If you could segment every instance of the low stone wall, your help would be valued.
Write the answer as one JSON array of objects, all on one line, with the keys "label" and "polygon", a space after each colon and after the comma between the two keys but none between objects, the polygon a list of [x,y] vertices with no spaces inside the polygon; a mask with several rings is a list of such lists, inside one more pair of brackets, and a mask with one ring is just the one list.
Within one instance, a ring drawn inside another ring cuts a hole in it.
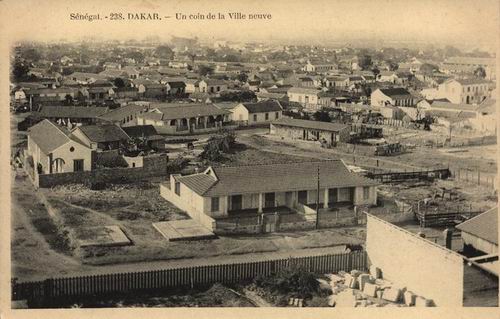
[{"label": "low stone wall", "polygon": [[315,229],[316,225],[316,221],[300,221],[296,222],[279,223],[278,230],[279,231],[289,231],[304,230],[308,230]]},{"label": "low stone wall", "polygon": [[355,216],[350,216],[352,217],[348,217],[330,218],[325,219],[320,218],[319,223],[318,222],[320,228],[330,228],[337,227],[350,226],[354,226],[358,224],[358,218]]},{"label": "low stone wall", "polygon": [[129,168],[106,168],[89,171],[46,174],[38,174],[38,182],[36,186],[43,188],[47,188],[60,185],[75,183],[93,183],[132,182],[150,177],[161,176],[167,176],[169,173],[167,168],[168,158],[165,154],[143,157],[143,167]]},{"label": "low stone wall", "polygon": [[218,224],[217,225],[215,230],[214,230],[217,235],[226,235],[247,234],[257,234],[261,233],[262,227],[259,225],[243,225],[233,226],[235,227],[229,226],[225,227]]}]

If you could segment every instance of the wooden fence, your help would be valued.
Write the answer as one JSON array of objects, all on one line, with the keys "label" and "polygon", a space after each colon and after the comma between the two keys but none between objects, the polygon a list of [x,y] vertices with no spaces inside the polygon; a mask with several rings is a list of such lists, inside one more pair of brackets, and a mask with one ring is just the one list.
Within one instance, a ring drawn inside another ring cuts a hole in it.
[{"label": "wooden fence", "polygon": [[483,172],[479,170],[463,169],[458,168],[456,169],[451,169],[451,173],[453,177],[457,180],[461,180],[470,183],[472,183],[496,190],[498,187],[496,174],[492,173]]},{"label": "wooden fence", "polygon": [[231,284],[251,279],[259,275],[271,275],[294,265],[303,267],[309,271],[317,273],[328,273],[342,271],[349,271],[354,269],[367,270],[367,257],[365,251],[354,251],[347,253],[311,256],[240,263],[211,265],[168,269],[149,271],[59,278],[52,278],[41,281],[31,282],[12,282],[12,300],[28,300],[28,304],[36,304],[40,306],[53,304],[60,300],[67,298],[74,298],[141,291],[148,291],[159,289],[202,286],[217,283]]},{"label": "wooden fence", "polygon": [[403,181],[410,180],[417,180],[432,179],[436,178],[445,179],[451,176],[450,169],[436,169],[438,170],[419,171],[401,172],[379,173],[367,173],[366,176],[373,179],[377,180],[383,183],[387,183]]},{"label": "wooden fence", "polygon": [[419,223],[421,227],[449,226],[453,226],[459,223],[469,219],[485,211],[465,211],[461,212],[459,211],[442,213],[436,212],[429,212],[421,211],[419,212],[415,212],[415,216]]}]

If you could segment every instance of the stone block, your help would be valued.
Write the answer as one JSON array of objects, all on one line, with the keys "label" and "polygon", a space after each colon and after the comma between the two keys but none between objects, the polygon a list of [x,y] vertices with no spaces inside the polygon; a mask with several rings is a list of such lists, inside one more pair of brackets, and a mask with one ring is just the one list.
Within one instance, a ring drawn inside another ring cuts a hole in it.
[{"label": "stone block", "polygon": [[377,289],[376,293],[376,297],[380,299],[384,298],[383,297],[384,291],[383,289]]},{"label": "stone block", "polygon": [[369,270],[370,274],[371,275],[376,279],[381,279],[382,277],[382,273],[381,269],[375,266],[376,265],[371,265]]},{"label": "stone block", "polygon": [[372,297],[376,297],[377,296],[377,292],[378,288],[376,285],[369,283],[365,283],[364,287],[363,292],[364,293],[368,296]]},{"label": "stone block", "polygon": [[420,296],[417,296],[415,299],[415,306],[418,307],[431,307],[433,303],[431,302],[433,301]]},{"label": "stone block", "polygon": [[330,279],[330,284],[335,283],[345,282],[343,281],[345,280],[343,276],[341,276],[334,274],[330,274],[326,276]]},{"label": "stone block", "polygon": [[369,274],[362,274],[357,277],[359,288],[361,290],[365,289],[364,288],[364,285],[367,283],[372,283],[371,279]]},{"label": "stone block", "polygon": [[329,284],[326,280],[322,279],[317,279],[317,280],[319,284],[320,289],[323,290],[331,290],[330,282]]},{"label": "stone block", "polygon": [[359,287],[358,282],[356,278],[352,277],[351,279],[348,287],[352,289],[358,289]]},{"label": "stone block", "polygon": [[363,273],[364,272],[362,272],[358,270],[352,270],[350,273],[352,277],[356,278]]},{"label": "stone block", "polygon": [[352,290],[346,290],[336,295],[335,301],[336,307],[355,307],[356,303],[356,296],[354,295]]},{"label": "stone block", "polygon": [[336,303],[336,297],[338,296],[334,295],[330,295],[329,297],[328,295],[328,305],[331,307],[335,307]]},{"label": "stone block", "polygon": [[383,297],[383,299],[388,301],[396,303],[400,301],[402,293],[400,289],[392,287],[393,288],[388,288],[384,290]]},{"label": "stone block", "polygon": [[409,291],[405,291],[403,297],[404,295],[404,303],[408,306],[413,306],[415,305],[415,301],[416,295]]}]

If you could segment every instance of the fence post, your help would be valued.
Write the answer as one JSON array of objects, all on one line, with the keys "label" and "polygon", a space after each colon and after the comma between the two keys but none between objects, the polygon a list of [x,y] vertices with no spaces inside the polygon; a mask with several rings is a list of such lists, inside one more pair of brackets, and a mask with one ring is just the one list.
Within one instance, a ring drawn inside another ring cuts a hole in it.
[{"label": "fence post", "polygon": [[478,171],[478,185],[482,184],[480,182],[480,172],[478,169],[477,173]]}]

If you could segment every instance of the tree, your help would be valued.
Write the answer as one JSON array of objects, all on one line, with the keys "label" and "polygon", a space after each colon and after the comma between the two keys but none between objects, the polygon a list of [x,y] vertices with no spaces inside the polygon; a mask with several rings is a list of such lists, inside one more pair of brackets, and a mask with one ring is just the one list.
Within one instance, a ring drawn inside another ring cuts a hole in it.
[{"label": "tree", "polygon": [[316,121],[327,122],[331,122],[331,118],[328,112],[324,111],[318,111],[314,113],[314,117]]},{"label": "tree", "polygon": [[439,67],[435,65],[427,63],[425,63],[420,66],[420,71],[425,74],[430,74],[436,71],[439,71]]},{"label": "tree", "polygon": [[371,67],[373,63],[370,55],[364,54],[359,56],[358,57],[358,65],[362,70],[366,70],[370,68]]},{"label": "tree", "polygon": [[396,71],[399,67],[400,66],[396,63],[392,61],[386,61],[389,67],[389,70],[392,71]]},{"label": "tree", "polygon": [[113,82],[114,84],[117,88],[121,88],[125,87],[125,83],[123,79],[121,78],[115,78]]},{"label": "tree", "polygon": [[475,76],[479,78],[484,78],[482,79],[486,78],[486,72],[484,68],[480,66],[479,67],[475,69],[474,74]]},{"label": "tree", "polygon": [[67,105],[68,106],[73,104],[73,97],[71,95],[67,94],[65,96],[65,105]]},{"label": "tree", "polygon": [[375,66],[372,70],[373,73],[376,78],[379,73],[380,75],[380,70],[376,67]]},{"label": "tree", "polygon": [[155,53],[157,57],[170,60],[174,58],[175,54],[172,49],[169,46],[163,45],[156,47]]},{"label": "tree", "polygon": [[138,51],[133,51],[126,54],[125,57],[132,59],[136,60],[135,61],[140,63],[144,61],[144,57],[145,58],[143,53]]},{"label": "tree", "polygon": [[13,78],[15,82],[17,82],[21,81],[27,77],[27,74],[29,70],[29,68],[25,63],[18,61],[17,60],[14,64],[12,71]]},{"label": "tree", "polygon": [[207,65],[201,65],[198,67],[198,71],[199,75],[204,76],[210,75],[213,74],[214,70],[215,69],[211,66]]},{"label": "tree", "polygon": [[248,79],[248,75],[245,73],[239,73],[237,76],[238,81],[242,82],[246,82]]},{"label": "tree", "polygon": [[247,90],[243,91],[235,92],[222,92],[220,95],[220,100],[223,101],[245,102],[249,102],[255,100],[256,96],[254,92]]},{"label": "tree", "polygon": [[200,154],[201,158],[212,161],[216,161],[221,159],[223,154],[228,152],[234,147],[236,138],[233,131],[222,130],[218,135],[210,137],[207,144],[205,145],[202,153]]}]

